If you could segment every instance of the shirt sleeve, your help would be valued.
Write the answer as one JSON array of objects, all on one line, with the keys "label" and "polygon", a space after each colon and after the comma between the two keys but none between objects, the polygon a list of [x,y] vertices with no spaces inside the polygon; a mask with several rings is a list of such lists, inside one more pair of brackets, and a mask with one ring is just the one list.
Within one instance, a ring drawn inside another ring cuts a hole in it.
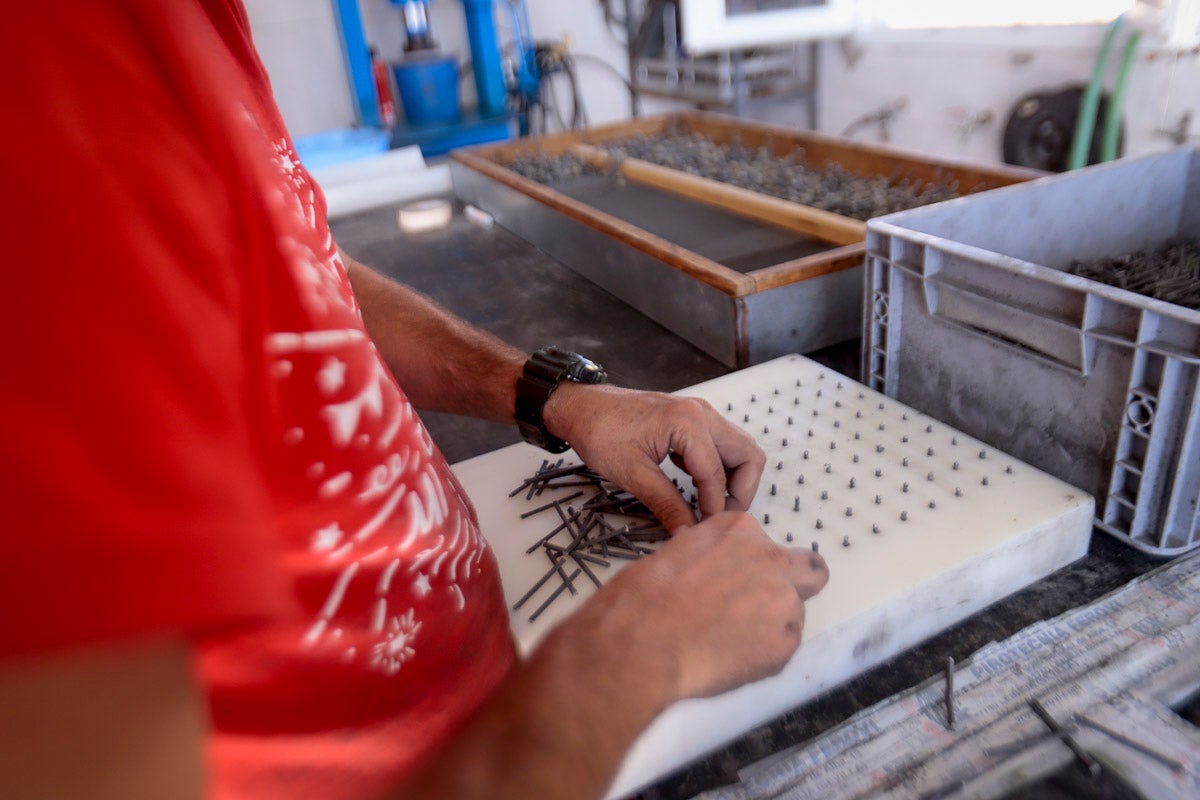
[{"label": "shirt sleeve", "polygon": [[[205,112],[190,102],[186,80],[155,30],[140,29],[112,4],[96,3],[66,15],[23,9],[0,56],[0,92],[17,110],[0,159],[9,199],[0,232],[7,253],[0,313],[5,353],[0,403],[0,656],[13,656],[120,638],[173,633],[192,635],[289,613],[292,593],[272,567],[276,555],[264,471],[253,434],[260,408],[261,342],[245,309],[249,266],[240,262],[239,232],[247,227],[230,186],[198,131]],[[55,29],[54,41],[18,32]]]}]

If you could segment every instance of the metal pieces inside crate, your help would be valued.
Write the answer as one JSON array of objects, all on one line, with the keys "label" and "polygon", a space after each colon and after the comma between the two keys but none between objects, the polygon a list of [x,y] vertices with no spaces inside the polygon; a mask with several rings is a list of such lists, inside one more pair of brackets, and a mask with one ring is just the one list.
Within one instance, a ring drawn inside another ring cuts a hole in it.
[{"label": "metal pieces inside crate", "polygon": [[1200,150],[1182,149],[1160,155],[1118,162],[876,219],[868,224],[863,364],[867,384],[1098,496],[1096,526],[1146,552],[1167,556],[1200,547],[1200,312],[1065,273],[1072,261],[1114,257],[1200,234]]}]

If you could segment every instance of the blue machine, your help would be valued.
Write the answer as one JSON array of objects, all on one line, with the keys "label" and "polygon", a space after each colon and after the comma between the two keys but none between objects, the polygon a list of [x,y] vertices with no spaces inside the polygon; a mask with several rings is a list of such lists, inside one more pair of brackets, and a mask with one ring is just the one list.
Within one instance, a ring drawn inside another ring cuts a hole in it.
[{"label": "blue machine", "polygon": [[[418,144],[426,156],[438,155],[460,146],[513,138],[527,131],[526,109],[536,100],[540,82],[525,0],[462,0],[470,48],[478,108],[471,110],[460,109],[458,57],[438,49],[429,26],[428,0],[390,0],[403,14],[407,42],[403,58],[392,64],[392,73],[406,119],[392,130],[391,147]],[[368,125],[379,125],[379,113],[358,0],[335,0],[349,71],[362,122]],[[506,80],[495,16],[496,2],[508,9],[513,34],[511,82]]]}]

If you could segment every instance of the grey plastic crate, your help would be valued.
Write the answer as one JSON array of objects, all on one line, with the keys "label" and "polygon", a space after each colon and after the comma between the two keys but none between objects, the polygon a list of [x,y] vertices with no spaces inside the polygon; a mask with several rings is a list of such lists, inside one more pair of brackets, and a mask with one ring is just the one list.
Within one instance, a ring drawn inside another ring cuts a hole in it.
[{"label": "grey plastic crate", "polygon": [[1186,149],[1109,164],[879,218],[868,223],[864,308],[863,373],[869,385],[1096,495],[1097,527],[1145,551],[1164,556],[1185,552],[1200,545],[1200,313],[1062,272],[1074,260],[1113,256],[1161,244],[1174,236],[1200,236],[1200,149]]}]

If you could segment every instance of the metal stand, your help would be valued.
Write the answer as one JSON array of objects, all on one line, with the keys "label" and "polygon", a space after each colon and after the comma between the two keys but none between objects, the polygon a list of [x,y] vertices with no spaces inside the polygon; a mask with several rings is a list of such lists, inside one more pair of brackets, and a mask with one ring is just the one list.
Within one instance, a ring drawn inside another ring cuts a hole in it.
[{"label": "metal stand", "polygon": [[634,16],[632,0],[624,0],[628,44],[632,115],[636,118],[640,112],[640,97],[646,95],[681,100],[705,109],[726,110],[739,117],[744,116],[750,101],[769,98],[799,98],[805,103],[809,128],[816,130],[818,123],[816,93],[818,81],[819,41],[811,41],[778,47],[725,51],[699,56],[688,56],[678,40],[676,3],[648,0],[639,18]]}]

